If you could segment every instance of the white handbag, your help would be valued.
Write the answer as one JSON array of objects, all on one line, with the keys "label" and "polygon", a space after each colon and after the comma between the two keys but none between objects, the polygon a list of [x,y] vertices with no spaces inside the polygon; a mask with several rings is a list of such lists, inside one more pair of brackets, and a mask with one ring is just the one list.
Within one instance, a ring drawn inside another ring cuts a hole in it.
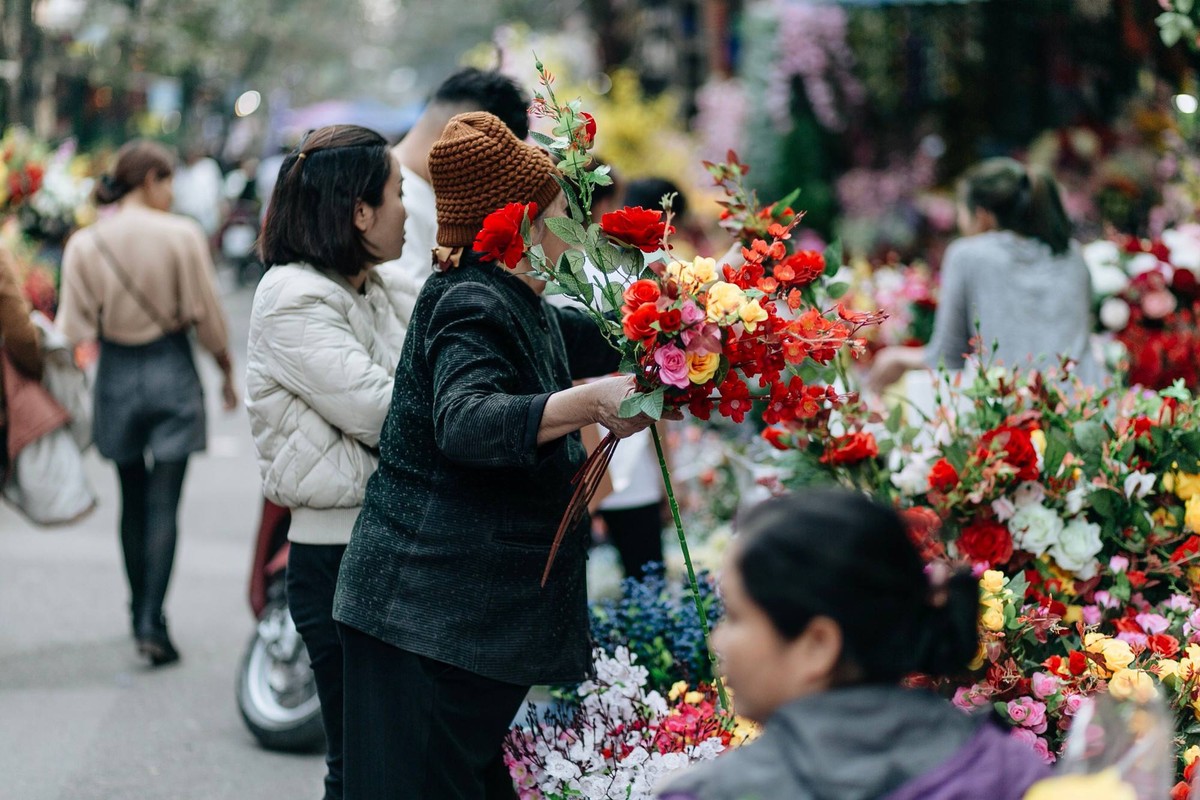
[{"label": "white handbag", "polygon": [[97,501],[86,476],[82,455],[67,425],[41,437],[21,450],[11,466],[10,474],[3,488],[3,496],[33,522],[40,525],[68,524],[77,521],[94,509]]},{"label": "white handbag", "polygon": [[41,332],[43,363],[43,384],[50,393],[66,410],[70,416],[69,428],[71,436],[80,450],[85,451],[92,444],[93,405],[89,382],[84,372],[75,364],[72,347],[64,335],[40,312],[34,311],[30,316]]}]

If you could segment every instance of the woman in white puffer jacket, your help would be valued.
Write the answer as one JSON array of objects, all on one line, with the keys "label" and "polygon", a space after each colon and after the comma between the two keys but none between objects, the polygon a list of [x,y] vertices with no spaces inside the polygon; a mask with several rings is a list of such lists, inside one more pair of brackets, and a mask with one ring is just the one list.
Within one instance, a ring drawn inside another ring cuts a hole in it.
[{"label": "woman in white puffer jacket", "polygon": [[247,378],[247,402],[266,498],[292,511],[287,582],[289,609],[311,657],[328,745],[325,800],[342,798],[342,649],[331,613],[339,566],[377,460],[377,450],[407,326],[416,298],[416,284],[393,266],[377,266],[399,257],[404,240],[405,211],[401,201],[401,172],[384,139],[370,130],[344,125],[318,129],[283,162],[263,228],[261,250],[267,270],[256,292],[250,325]]}]

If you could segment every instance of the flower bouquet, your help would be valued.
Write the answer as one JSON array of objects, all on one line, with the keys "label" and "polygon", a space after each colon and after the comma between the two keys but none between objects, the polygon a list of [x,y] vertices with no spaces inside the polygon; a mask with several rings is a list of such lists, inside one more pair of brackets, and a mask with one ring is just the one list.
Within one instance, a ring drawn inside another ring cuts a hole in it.
[{"label": "flower bouquet", "polygon": [[937,282],[928,266],[922,263],[906,265],[894,260],[875,266],[864,260],[854,263],[853,278],[846,302],[853,308],[863,310],[880,309],[889,315],[877,328],[867,330],[867,338],[871,349],[889,346],[923,346],[931,340],[937,304]]},{"label": "flower bouquet", "polygon": [[[539,245],[529,245],[529,227],[538,210],[514,203],[488,217],[474,248],[512,268],[527,254],[536,276],[547,282],[547,293],[565,293],[584,307],[622,357],[622,370],[635,376],[637,389],[622,405],[622,414],[660,418],[665,409],[689,408],[694,415],[706,419],[714,410],[740,423],[751,408],[751,381],[770,394],[767,413],[774,420],[823,414],[849,399],[830,385],[840,352],[863,349],[858,330],[879,321],[880,315],[853,312],[830,302],[823,279],[840,269],[840,262],[814,251],[787,252],[793,224],[770,222],[765,235],[741,250],[743,263],[735,266],[700,256],[686,263],[673,258],[669,240],[672,231],[670,211],[627,207],[591,220],[591,199],[594,188],[611,182],[606,166],[589,169],[597,122],[576,100],[563,104],[554,96],[553,77],[538,63],[541,87],[531,110],[553,122],[551,135],[535,134],[535,139],[557,156],[570,215],[545,221],[549,230],[573,248],[551,264]],[[547,579],[561,537],[582,517],[617,443],[611,435],[594,451],[576,478],[576,493],[563,518],[542,579]],[[707,625],[658,433],[651,428],[705,640]],[[724,707],[725,691],[718,680],[717,689]]]}]

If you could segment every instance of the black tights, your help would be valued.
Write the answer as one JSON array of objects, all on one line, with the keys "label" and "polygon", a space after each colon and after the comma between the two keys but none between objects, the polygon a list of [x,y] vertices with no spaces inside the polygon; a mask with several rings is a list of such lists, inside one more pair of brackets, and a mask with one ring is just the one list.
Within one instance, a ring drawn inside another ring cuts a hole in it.
[{"label": "black tights", "polygon": [[140,638],[166,633],[162,609],[173,564],[177,534],[177,513],[187,462],[186,458],[180,461],[158,462],[149,469],[143,461],[118,466],[122,500],[120,531],[126,571],[130,587],[132,620],[135,635]]}]

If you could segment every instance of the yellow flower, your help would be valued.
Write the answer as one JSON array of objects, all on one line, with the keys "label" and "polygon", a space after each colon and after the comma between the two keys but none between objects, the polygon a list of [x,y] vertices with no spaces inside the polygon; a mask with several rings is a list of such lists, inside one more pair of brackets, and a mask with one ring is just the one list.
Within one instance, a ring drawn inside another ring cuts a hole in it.
[{"label": "yellow flower", "polygon": [[1066,612],[1063,618],[1064,622],[1073,625],[1083,620],[1083,607],[1078,605],[1068,605],[1066,608]]},{"label": "yellow flower", "polygon": [[1154,665],[1153,670],[1158,676],[1160,680],[1165,682],[1180,677],[1181,663],[1167,659],[1162,659]]},{"label": "yellow flower", "polygon": [[702,355],[688,352],[687,357],[688,377],[693,384],[701,385],[712,379],[720,365],[720,354],[706,354]]},{"label": "yellow flower", "polygon": [[675,702],[684,694],[688,691],[688,683],[685,681],[678,681],[672,685],[669,691],[668,698],[671,702]]},{"label": "yellow flower", "polygon": [[1151,519],[1157,526],[1172,529],[1176,527],[1177,523],[1174,516],[1169,509],[1164,508],[1160,508],[1151,513]]},{"label": "yellow flower", "polygon": [[980,580],[980,585],[984,592],[992,594],[998,594],[1004,587],[1007,583],[1007,579],[1003,573],[997,570],[987,570],[983,574]]},{"label": "yellow flower", "polygon": [[[1167,471],[1161,477],[1161,481],[1164,491],[1173,492],[1175,485],[1175,473]],[[1177,466],[1174,463],[1173,466]]]},{"label": "yellow flower", "polygon": [[1044,432],[1039,429],[1035,429],[1030,432],[1030,439],[1039,457],[1043,457],[1046,449],[1047,441]]},{"label": "yellow flower", "polygon": [[[1084,639],[1085,651],[1101,656],[1107,673],[1102,673],[1100,677],[1106,677],[1108,673],[1117,672],[1129,666],[1134,661],[1134,655],[1130,647],[1126,642],[1093,632],[1086,634]],[[1096,671],[1102,671],[1099,666],[1092,662],[1092,669]]]},{"label": "yellow flower", "polygon": [[1174,476],[1174,483],[1173,490],[1180,500],[1188,501],[1200,494],[1200,474],[1176,473]]},{"label": "yellow flower", "polygon": [[1114,767],[1092,775],[1067,775],[1045,779],[1033,784],[1024,796],[1023,800],[1095,800],[1100,797],[1106,800],[1137,800],[1137,793],[1131,785],[1121,780]]},{"label": "yellow flower", "polygon": [[716,283],[708,289],[706,299],[707,321],[715,323],[720,322],[730,315],[737,313],[746,302],[745,293],[738,286],[721,281]]},{"label": "yellow flower", "polygon": [[1003,630],[1005,622],[1004,614],[995,607],[987,607],[981,616],[981,622],[985,629],[989,631],[996,632]]},{"label": "yellow flower", "polygon": [[757,299],[743,305],[739,311],[739,315],[746,329],[750,333],[754,333],[759,322],[762,322],[768,319],[768,315],[766,311],[761,308]]},{"label": "yellow flower", "polygon": [[1146,703],[1151,701],[1156,693],[1155,684],[1149,673],[1142,670],[1125,668],[1116,671],[1110,680],[1108,686],[1109,694],[1118,700],[1133,700],[1139,703]]},{"label": "yellow flower", "polygon": [[1192,533],[1200,533],[1200,494],[1192,496],[1186,503],[1184,522],[1185,529]]},{"label": "yellow flower", "polygon": [[686,704],[696,705],[700,703],[704,700],[704,695],[702,692],[694,691],[690,691],[685,694],[683,699]]},{"label": "yellow flower", "polygon": [[1185,766],[1189,766],[1197,760],[1200,756],[1200,746],[1192,745],[1183,752],[1182,756]]},{"label": "yellow flower", "polygon": [[714,259],[697,256],[693,261],[691,267],[691,278],[697,287],[715,280],[717,276],[716,269],[716,263]]}]

